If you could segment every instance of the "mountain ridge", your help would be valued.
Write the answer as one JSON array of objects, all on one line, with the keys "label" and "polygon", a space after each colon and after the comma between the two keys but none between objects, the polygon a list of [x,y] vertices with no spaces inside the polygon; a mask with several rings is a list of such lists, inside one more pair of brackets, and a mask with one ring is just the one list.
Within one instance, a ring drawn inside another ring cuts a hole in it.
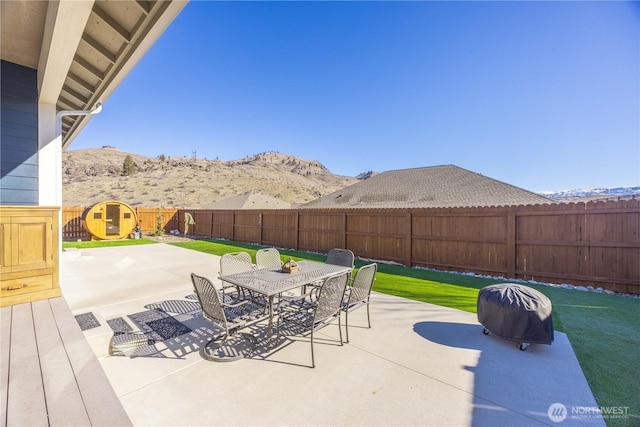
[{"label": "mountain ridge", "polygon": [[577,201],[606,200],[618,199],[622,200],[636,198],[640,198],[640,186],[622,186],[618,187],[611,187],[583,188],[571,190],[547,191],[536,192],[539,194],[554,200],[565,202]]},{"label": "mountain ridge", "polygon": [[[355,177],[342,176],[333,174],[319,161],[302,159],[292,155],[271,151],[261,153],[231,161],[211,160],[193,157],[167,157],[160,155],[155,158],[121,151],[111,145],[100,148],[68,150],[62,154],[63,206],[88,206],[107,200],[118,200],[135,207],[211,208],[215,203],[249,192],[255,192],[279,199],[294,206],[306,203],[375,175],[373,171],[362,173]],[[593,188],[556,191],[543,191],[535,192],[560,203],[567,202],[640,198],[640,186]],[[123,174],[124,162],[128,155],[133,162],[132,173],[128,175]]]},{"label": "mountain ridge", "polygon": [[[106,200],[116,200],[124,202],[133,207],[154,207],[207,208],[215,202],[250,191],[254,191],[283,200],[294,205],[305,203],[357,182],[358,178],[335,175],[319,162],[276,152],[265,152],[235,160],[227,161],[180,157],[173,158],[162,155],[154,158],[121,151],[114,147],[66,150],[62,155],[63,201],[64,206],[88,206]],[[132,172],[128,175],[123,174],[125,160],[128,155],[133,162]]]}]

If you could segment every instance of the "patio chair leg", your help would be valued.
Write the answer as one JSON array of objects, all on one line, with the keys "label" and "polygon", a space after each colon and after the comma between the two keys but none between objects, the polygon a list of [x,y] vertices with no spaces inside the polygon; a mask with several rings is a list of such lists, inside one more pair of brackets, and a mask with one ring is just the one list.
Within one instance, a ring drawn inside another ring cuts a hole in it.
[{"label": "patio chair leg", "polygon": [[368,324],[368,328],[371,328],[370,319],[369,304],[368,300],[366,305],[367,307],[367,314]]},{"label": "patio chair leg", "polygon": [[[249,356],[253,351],[256,345],[257,340],[252,334],[241,332],[237,332],[232,334],[225,333],[225,334],[215,337],[207,342],[201,349],[201,355],[205,360],[219,362],[226,362],[235,361]],[[240,336],[250,341],[246,349],[241,349],[235,354],[227,354],[222,347],[232,335]],[[213,347],[212,346],[213,354],[208,354],[207,350],[211,344],[213,344],[221,338],[223,339],[217,344],[217,348]],[[216,353],[219,349],[223,354],[217,355]]]},{"label": "patio chair leg", "polygon": [[[338,325],[339,329],[340,343],[341,347],[343,344],[342,334],[341,325],[341,317],[342,316],[338,315]],[[347,332],[348,334],[348,331]]]},{"label": "patio chair leg", "polygon": [[312,364],[311,368],[315,368],[314,352],[313,345],[313,329],[312,327],[311,334],[311,348]]},{"label": "patio chair leg", "polygon": [[225,333],[214,337],[205,343],[201,350],[201,355],[204,359],[209,360],[214,360],[214,357],[209,355],[207,351],[208,348],[217,341],[221,339],[220,344],[219,342],[218,347],[223,344],[228,336],[228,335],[229,334]]},{"label": "patio chair leg", "polygon": [[346,343],[349,343],[348,328],[348,311],[346,311],[345,314],[345,321],[346,339]]}]

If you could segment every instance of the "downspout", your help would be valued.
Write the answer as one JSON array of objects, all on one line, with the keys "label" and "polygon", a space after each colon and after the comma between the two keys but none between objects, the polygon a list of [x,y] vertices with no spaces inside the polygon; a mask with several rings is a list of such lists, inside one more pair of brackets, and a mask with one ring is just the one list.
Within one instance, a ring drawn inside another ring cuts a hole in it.
[{"label": "downspout", "polygon": [[56,115],[56,128],[57,136],[62,137],[62,118],[65,116],[74,115],[78,116],[79,115],[94,115],[100,113],[102,109],[102,103],[98,102],[93,110],[65,110],[59,111]]},{"label": "downspout", "polygon": [[[94,115],[100,113],[102,109],[102,103],[97,101],[95,108],[92,110],[65,110],[59,111],[56,115],[56,138],[60,138],[60,145],[59,150],[56,151],[60,157],[56,159],[58,167],[61,168],[62,160],[61,156],[63,143],[62,134],[62,120],[64,116]],[[56,189],[57,193],[60,198],[60,205],[62,205],[62,175],[60,170],[57,178]]]},{"label": "downspout", "polygon": [[[56,115],[56,139],[59,139],[60,146],[56,148],[56,162],[58,170],[56,181],[56,193],[60,203],[59,222],[60,231],[62,229],[62,172],[61,168],[62,164],[62,147],[63,143],[62,132],[62,118],[65,116],[76,115],[74,116],[87,115],[94,115],[100,113],[102,109],[102,103],[98,101],[93,110],[65,110],[59,111]],[[62,232],[59,232],[58,246],[60,252],[62,248]]]}]

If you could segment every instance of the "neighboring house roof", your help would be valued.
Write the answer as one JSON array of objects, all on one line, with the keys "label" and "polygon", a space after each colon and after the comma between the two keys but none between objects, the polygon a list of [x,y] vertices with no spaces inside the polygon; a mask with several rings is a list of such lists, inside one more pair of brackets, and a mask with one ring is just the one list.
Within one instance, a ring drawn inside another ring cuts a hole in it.
[{"label": "neighboring house roof", "polygon": [[502,206],[553,203],[552,200],[537,194],[453,165],[427,167],[387,171],[300,206],[300,208],[398,208]]},{"label": "neighboring house roof", "polygon": [[291,208],[291,204],[282,200],[261,193],[256,191],[252,191],[237,195],[214,203],[209,207],[212,209],[287,209]]}]

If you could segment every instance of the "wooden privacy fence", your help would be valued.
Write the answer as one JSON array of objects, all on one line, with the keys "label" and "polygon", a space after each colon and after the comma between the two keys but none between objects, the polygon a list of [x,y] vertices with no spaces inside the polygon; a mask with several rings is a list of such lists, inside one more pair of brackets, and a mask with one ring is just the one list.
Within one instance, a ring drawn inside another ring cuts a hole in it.
[{"label": "wooden privacy fence", "polygon": [[[444,270],[468,272],[537,281],[598,287],[624,293],[640,294],[640,200],[476,208],[408,209],[302,209],[278,210],[189,210],[196,222],[192,233],[197,235],[305,251],[325,253],[335,246],[351,249],[358,257],[396,262],[409,266],[419,266]],[[184,210],[178,212],[179,223],[183,224]]]},{"label": "wooden privacy fence", "polygon": [[[468,272],[537,281],[600,287],[618,292],[640,294],[640,199],[622,201],[474,208],[408,209],[300,209],[278,210],[178,210],[166,228],[184,230],[184,212],[192,213],[196,224],[190,227],[190,234],[297,250],[325,253],[334,247],[350,248],[358,257],[451,271]],[[153,217],[154,208],[144,214]]]},{"label": "wooden privacy fence", "polygon": [[81,207],[75,206],[71,207],[65,206],[62,210],[62,237],[63,241],[67,241],[80,239],[81,240],[88,239],[89,236],[82,223],[82,215],[86,207]]},{"label": "wooden privacy fence", "polygon": [[[172,208],[134,208],[137,217],[137,221],[141,228],[143,233],[150,234],[159,228],[165,230],[178,229],[177,215],[178,209]],[[64,241],[86,240],[90,238],[82,223],[82,215],[86,207],[63,207],[62,212],[62,237]]]}]

